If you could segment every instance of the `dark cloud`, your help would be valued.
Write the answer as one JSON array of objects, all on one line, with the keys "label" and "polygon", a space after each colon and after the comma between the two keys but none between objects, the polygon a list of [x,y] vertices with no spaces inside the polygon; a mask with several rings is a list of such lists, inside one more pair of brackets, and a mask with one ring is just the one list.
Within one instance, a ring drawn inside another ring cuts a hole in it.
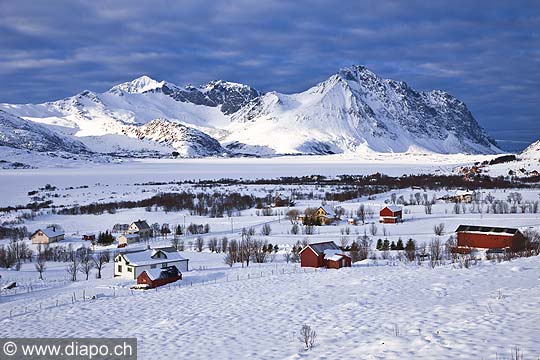
[{"label": "dark cloud", "polygon": [[103,91],[115,84],[145,74],[180,84],[199,84],[217,78],[249,84],[263,91],[295,92],[303,90],[326,78],[343,66],[362,63],[383,76],[402,80],[419,89],[444,89],[466,102],[477,119],[494,137],[513,141],[504,144],[518,144],[540,138],[538,113],[540,94],[540,3],[536,1],[456,1],[452,2],[422,1],[227,1],[93,1],[89,2],[7,0],[0,2],[0,102],[38,102],[68,96],[84,89]]}]

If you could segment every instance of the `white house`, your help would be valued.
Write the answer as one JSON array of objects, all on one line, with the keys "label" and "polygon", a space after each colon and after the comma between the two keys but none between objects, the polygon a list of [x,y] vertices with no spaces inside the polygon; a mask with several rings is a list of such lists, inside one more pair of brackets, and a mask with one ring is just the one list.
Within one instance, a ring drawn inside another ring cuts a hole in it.
[{"label": "white house", "polygon": [[60,228],[55,226],[51,226],[44,229],[39,229],[34,232],[30,237],[33,244],[47,244],[58,241],[63,240],[65,235],[64,231]]},{"label": "white house", "polygon": [[179,252],[171,248],[156,248],[154,249],[149,249],[133,252],[120,253],[115,256],[114,261],[114,276],[130,279],[136,279],[143,271],[153,269],[163,269],[174,265],[180,272],[188,271],[188,264],[189,260],[181,256]]},{"label": "white house", "polygon": [[139,220],[137,221],[136,221],[131,224],[126,232],[128,234],[137,234],[142,238],[146,238],[151,236],[152,232],[152,230],[148,224],[145,220]]}]

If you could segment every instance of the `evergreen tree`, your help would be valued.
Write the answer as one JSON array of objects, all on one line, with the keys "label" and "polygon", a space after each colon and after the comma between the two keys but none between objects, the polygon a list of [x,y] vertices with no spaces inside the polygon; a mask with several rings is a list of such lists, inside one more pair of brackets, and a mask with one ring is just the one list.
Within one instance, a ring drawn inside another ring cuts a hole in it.
[{"label": "evergreen tree", "polygon": [[390,246],[390,243],[388,239],[385,239],[382,246],[382,250],[389,250]]},{"label": "evergreen tree", "polygon": [[396,245],[396,249],[399,250],[404,250],[404,246],[403,242],[401,238],[399,238]]},{"label": "evergreen tree", "polygon": [[383,248],[383,243],[381,239],[378,239],[376,246],[377,251],[378,250],[382,250]]},{"label": "evergreen tree", "polygon": [[397,250],[397,249],[396,245],[394,241],[392,241],[390,247],[391,250]]}]

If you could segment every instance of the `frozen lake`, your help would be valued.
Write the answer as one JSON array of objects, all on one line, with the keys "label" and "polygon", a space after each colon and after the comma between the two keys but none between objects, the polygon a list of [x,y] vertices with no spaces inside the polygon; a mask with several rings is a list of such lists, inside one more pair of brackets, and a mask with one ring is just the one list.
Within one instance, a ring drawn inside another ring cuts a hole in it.
[{"label": "frozen lake", "polygon": [[432,173],[436,172],[445,173],[451,171],[455,166],[481,160],[489,157],[460,155],[423,155],[385,154],[362,157],[328,156],[311,156],[268,158],[242,158],[220,159],[215,158],[197,159],[151,159],[135,160],[120,164],[101,165],[91,164],[87,166],[68,168],[47,168],[20,170],[0,170],[1,206],[24,204],[28,201],[27,193],[48,184],[60,187],[91,185],[98,183],[102,185],[111,185],[141,183],[153,181],[164,182],[196,179],[242,178],[246,179],[273,178],[284,176],[299,176],[316,174],[330,176],[342,174],[372,174],[378,172],[394,176],[406,174]]}]

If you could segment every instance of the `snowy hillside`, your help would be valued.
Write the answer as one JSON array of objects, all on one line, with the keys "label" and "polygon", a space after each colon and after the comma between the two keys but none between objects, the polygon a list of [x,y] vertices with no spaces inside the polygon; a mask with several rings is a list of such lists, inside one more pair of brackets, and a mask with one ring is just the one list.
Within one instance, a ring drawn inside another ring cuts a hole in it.
[{"label": "snowy hillside", "polygon": [[74,153],[86,152],[85,146],[80,142],[58,134],[48,129],[41,125],[35,123],[12,115],[4,111],[0,110],[0,146],[10,147],[18,149],[24,149],[42,152],[49,151],[64,151]]},{"label": "snowy hillside", "polygon": [[219,142],[213,138],[202,132],[178,123],[173,123],[163,119],[156,119],[140,127],[134,126],[130,126],[123,130],[124,134],[137,137],[139,139],[149,139],[169,146],[178,152],[179,156],[186,157],[213,156],[227,154],[226,150],[222,148]]},{"label": "snowy hillside", "polygon": [[539,159],[540,161],[540,140],[537,140],[526,148],[520,155],[520,157],[527,158],[535,159]]},{"label": "snowy hillside", "polygon": [[[381,78],[361,65],[342,69],[327,80],[301,93],[287,95],[274,92],[262,94],[250,86],[217,80],[199,87],[180,87],[167,81],[157,81],[146,76],[112,87],[108,92],[96,93],[87,90],[62,100],[40,104],[0,104],[0,108],[12,114],[41,124],[56,132],[74,137],[95,152],[125,154],[143,152],[154,147],[156,152],[163,154],[175,149],[183,156],[196,157],[223,154],[226,147],[231,154],[266,156],[288,154],[324,154],[339,153],[362,154],[369,152],[415,152],[491,154],[500,152],[495,143],[478,124],[464,103],[442,91],[418,92],[404,83]],[[160,119],[159,126],[155,125],[134,129],[156,119]],[[121,140],[125,136],[146,141]]]}]

